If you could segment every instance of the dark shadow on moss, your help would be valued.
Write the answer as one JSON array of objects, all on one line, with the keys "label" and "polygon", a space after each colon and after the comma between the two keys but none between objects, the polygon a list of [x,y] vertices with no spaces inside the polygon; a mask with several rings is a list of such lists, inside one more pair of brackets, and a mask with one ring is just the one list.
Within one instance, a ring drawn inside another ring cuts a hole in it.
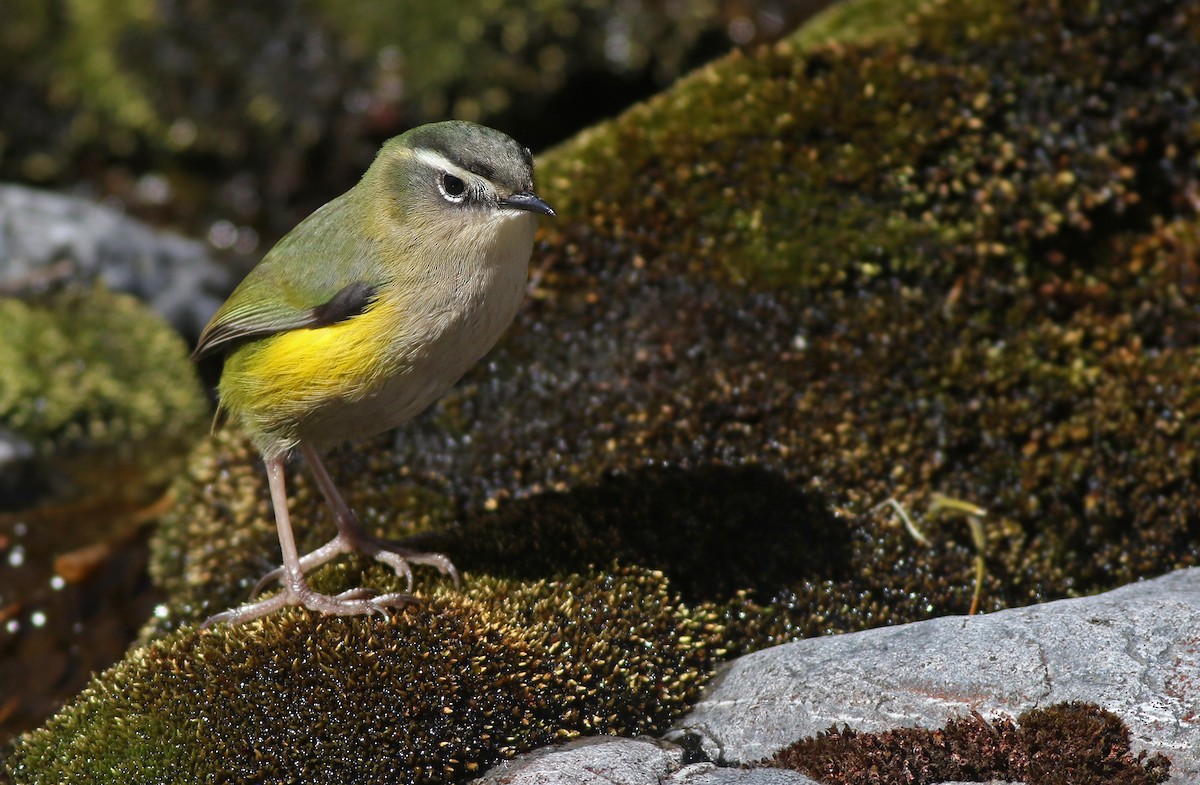
[{"label": "dark shadow on moss", "polygon": [[481,513],[446,535],[445,549],[463,570],[523,579],[533,579],[576,572],[617,561],[663,571],[687,602],[726,601],[738,591],[766,594],[802,580],[837,580],[846,574],[851,557],[849,528],[837,521],[825,499],[777,473],[755,466],[728,467],[714,465],[695,468],[652,467],[621,474],[610,474],[594,484],[507,503],[494,513]]}]

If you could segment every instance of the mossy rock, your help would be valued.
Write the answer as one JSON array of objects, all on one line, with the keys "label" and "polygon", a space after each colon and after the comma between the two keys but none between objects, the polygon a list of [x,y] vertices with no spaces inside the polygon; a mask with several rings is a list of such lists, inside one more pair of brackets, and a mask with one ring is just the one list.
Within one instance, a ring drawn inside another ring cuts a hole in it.
[{"label": "mossy rock", "polygon": [[[418,575],[433,597],[425,616],[396,621],[319,620],[294,610],[252,626],[197,635],[190,623],[235,601],[279,557],[262,472],[251,449],[229,432],[198,452],[156,549],[155,574],[172,593],[146,644],[37,735],[18,743],[11,760],[32,781],[54,761],[70,770],[77,749],[110,761],[137,757],[130,750],[187,740],[189,759],[220,759],[237,737],[194,739],[194,712],[127,709],[117,696],[161,674],[205,666],[197,647],[246,662],[272,662],[274,647],[352,683],[369,666],[375,629],[395,627],[445,653],[480,650],[442,626],[480,614],[493,585],[565,609],[564,585],[588,608],[613,600],[590,565],[629,564],[610,580],[665,574],[625,595],[673,598],[646,610],[667,654],[698,639],[684,620],[705,618],[703,656],[685,663],[699,679],[715,657],[780,640],[965,612],[971,603],[978,551],[962,517],[920,519],[930,545],[922,545],[877,504],[895,496],[919,517],[940,493],[985,508],[983,611],[1092,592],[1197,562],[1198,324],[1194,317],[1200,237],[1194,206],[1200,132],[1193,118],[1200,63],[1200,6],[1165,2],[946,2],[892,5],[904,25],[866,30],[846,11],[843,43],[797,40],[720,62],[545,157],[541,189],[561,213],[535,253],[538,294],[498,351],[427,416],[396,433],[337,453],[333,476],[370,529],[394,536],[422,532],[469,575],[463,594]],[[230,713],[230,729],[253,726],[262,761],[278,761],[289,743],[330,750],[342,729],[258,712],[254,696],[209,692],[176,705]],[[480,762],[567,733],[661,727],[679,703],[655,713],[674,679],[638,681],[644,722],[602,717],[586,729],[531,712],[533,730],[515,740],[475,737]],[[288,477],[301,547],[314,547],[332,533],[313,486],[298,469]],[[411,760],[428,726],[380,721],[357,732],[390,761]],[[422,777],[464,779],[456,740],[477,731],[473,721],[436,727],[448,745]],[[382,572],[350,559],[317,575],[326,587],[395,585]],[[308,759],[311,782],[352,778],[373,764],[363,747],[340,771],[327,768],[330,757]],[[414,683],[430,658],[410,650],[391,663],[386,690]],[[359,716],[365,708],[332,703],[341,683],[296,700]],[[134,720],[154,724],[136,743],[120,729]],[[426,701],[457,700],[447,688],[423,694]],[[551,638],[530,647],[548,658]]]},{"label": "mossy rock", "polygon": [[209,406],[184,342],[161,317],[137,299],[90,285],[21,297],[0,297],[0,553],[4,560],[0,581],[5,631],[0,650],[4,711],[0,713],[0,739],[35,726],[81,689],[96,668],[107,667],[120,658],[157,599],[145,576],[147,555],[141,531],[148,520],[170,503],[166,490],[185,465],[188,452],[205,431]]},{"label": "mossy rock", "polygon": [[[623,266],[639,256],[650,264],[650,274],[686,272],[805,290],[879,293],[891,285],[948,287],[984,275],[1014,286],[1063,273],[1063,259],[1080,272],[1099,262],[1099,243],[1121,230],[1145,231],[1156,216],[1194,212],[1182,199],[1198,133],[1192,111],[1196,20],[1189,4],[1174,12],[1163,2],[1045,4],[1008,2],[987,6],[972,0],[937,2],[857,2],[838,6],[812,29],[864,42],[817,46],[808,30],[768,50],[711,64],[613,123],[585,132],[546,160],[540,175],[563,219],[552,247],[555,265]],[[863,17],[894,20],[881,28],[865,24]]]},{"label": "mossy rock", "polygon": [[472,583],[468,592],[435,591],[424,607],[386,619],[322,618],[293,609],[242,627],[199,633],[191,626],[140,648],[92,684],[69,710],[24,739],[10,766],[14,781],[25,783],[74,781],[185,782],[205,781],[306,782],[438,782],[461,779],[521,750],[582,734],[658,732],[693,697],[714,656],[707,648],[719,637],[714,620],[674,604],[661,575],[620,569],[567,581],[521,585],[487,580]]},{"label": "mossy rock", "polygon": [[14,509],[41,499],[34,489],[57,490],[55,501],[100,493],[133,499],[148,488],[162,490],[182,463],[182,452],[201,434],[209,407],[183,341],[161,318],[132,297],[96,288],[64,290],[28,298],[0,297],[0,319],[5,335],[0,344],[0,422],[7,436],[29,446],[27,460],[6,469],[9,478],[20,477],[22,483],[4,483],[0,491],[13,497],[0,500],[0,508]]}]

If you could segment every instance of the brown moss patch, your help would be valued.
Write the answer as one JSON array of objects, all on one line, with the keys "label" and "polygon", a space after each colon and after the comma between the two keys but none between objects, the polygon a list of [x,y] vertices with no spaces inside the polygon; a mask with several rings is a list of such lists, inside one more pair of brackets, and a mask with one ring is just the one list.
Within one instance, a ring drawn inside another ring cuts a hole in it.
[{"label": "brown moss patch", "polygon": [[920,785],[951,781],[1022,781],[1032,785],[1151,785],[1167,781],[1171,765],[1165,756],[1131,752],[1128,729],[1119,717],[1092,704],[1070,702],[1024,712],[1015,723],[1010,719],[986,720],[976,712],[971,718],[951,720],[941,729],[906,728],[875,734],[835,729],[795,743],[757,765],[797,770],[824,783],[871,783],[877,785]]}]

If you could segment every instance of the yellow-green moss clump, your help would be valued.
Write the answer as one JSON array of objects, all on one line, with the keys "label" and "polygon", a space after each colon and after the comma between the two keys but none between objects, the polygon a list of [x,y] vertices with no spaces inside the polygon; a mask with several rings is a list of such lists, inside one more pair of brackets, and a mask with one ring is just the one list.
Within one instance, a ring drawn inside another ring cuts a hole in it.
[{"label": "yellow-green moss clump", "polygon": [[[879,277],[904,284],[932,281],[943,288],[968,271],[1012,276],[1073,250],[1080,237],[1096,239],[1121,228],[1145,228],[1149,214],[1186,207],[1169,201],[1193,166],[1195,73],[1185,56],[1194,50],[1195,9],[1154,0],[1126,3],[945,2],[854,3],[818,23],[817,30],[841,30],[874,43],[819,46],[805,30],[772,49],[712,64],[614,123],[586,132],[544,162],[542,182],[562,215],[561,242],[596,265],[622,263],[638,253],[658,268],[720,274],[733,280],[786,285],[857,287]],[[895,22],[873,33],[852,10],[862,6]],[[890,29],[891,40],[872,42]]]},{"label": "yellow-green moss clump", "polygon": [[[462,780],[478,764],[563,734],[661,728],[719,648],[734,652],[775,640],[965,612],[972,599],[975,549],[963,519],[924,520],[931,545],[921,545],[876,504],[894,495],[919,514],[939,492],[986,508],[984,610],[1100,590],[1200,560],[1196,445],[1200,444],[1199,224],[1196,217],[1200,4],[1145,0],[901,2],[903,29],[836,44],[805,40],[719,62],[657,99],[547,155],[541,187],[561,215],[534,256],[541,285],[504,345],[426,419],[336,455],[334,476],[370,529],[393,536],[423,530],[469,574],[463,593],[437,588],[426,613],[397,620],[319,620],[295,610],[250,627],[198,635],[187,623],[233,603],[279,558],[261,470],[251,450],[229,433],[197,455],[155,552],[155,573],[172,595],[154,631],[175,630],[134,654],[12,755],[24,781],[68,779],[91,759],[130,767],[175,756],[264,779],[292,764],[312,783],[367,779],[372,767],[418,760],[429,779]],[[625,714],[589,708],[592,721],[526,697],[543,672],[558,689],[589,678],[601,703],[619,695]],[[300,468],[291,477],[293,518],[305,548],[327,539],[333,526]],[[389,585],[379,570],[350,559],[316,576],[325,586]],[[584,653],[601,634],[670,668]],[[594,573],[612,562],[665,573],[680,602],[644,572]],[[547,610],[518,618],[493,610],[501,595]],[[717,613],[716,644],[691,626]],[[363,697],[342,701],[339,690],[386,700],[386,716]],[[319,698],[292,687],[328,679]],[[499,664],[475,672],[457,655]],[[123,772],[130,783],[170,777]],[[422,570],[420,587],[440,585]]]},{"label": "yellow-green moss clump", "polygon": [[98,289],[63,291],[30,299],[0,298],[0,324],[4,327],[0,346],[0,424],[9,434],[32,446],[31,462],[45,468],[31,472],[62,472],[85,487],[89,482],[111,486],[118,467],[136,468],[142,478],[161,484],[169,477],[162,466],[164,454],[176,453],[202,433],[208,407],[183,340],[159,317],[134,298]]},{"label": "yellow-green moss clump", "polygon": [[486,580],[472,582],[467,592],[436,591],[424,608],[384,619],[323,618],[294,609],[243,627],[199,633],[191,626],[141,648],[96,680],[68,709],[22,741],[9,763],[13,780],[25,784],[69,782],[363,782],[418,783],[462,780],[519,751],[582,734],[661,732],[691,699],[716,654],[708,649],[720,630],[708,616],[690,613],[671,598],[663,576],[643,571],[619,570],[556,582],[511,583]]}]

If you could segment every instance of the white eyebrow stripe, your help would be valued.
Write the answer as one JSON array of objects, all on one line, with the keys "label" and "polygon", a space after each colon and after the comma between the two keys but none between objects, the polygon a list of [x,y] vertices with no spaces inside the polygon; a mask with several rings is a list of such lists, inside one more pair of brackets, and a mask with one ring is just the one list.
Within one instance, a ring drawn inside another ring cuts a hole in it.
[{"label": "white eyebrow stripe", "polygon": [[435,169],[454,173],[459,176],[465,181],[469,181],[472,177],[471,173],[454,164],[441,154],[433,150],[426,148],[413,148],[413,155],[416,159]]}]

